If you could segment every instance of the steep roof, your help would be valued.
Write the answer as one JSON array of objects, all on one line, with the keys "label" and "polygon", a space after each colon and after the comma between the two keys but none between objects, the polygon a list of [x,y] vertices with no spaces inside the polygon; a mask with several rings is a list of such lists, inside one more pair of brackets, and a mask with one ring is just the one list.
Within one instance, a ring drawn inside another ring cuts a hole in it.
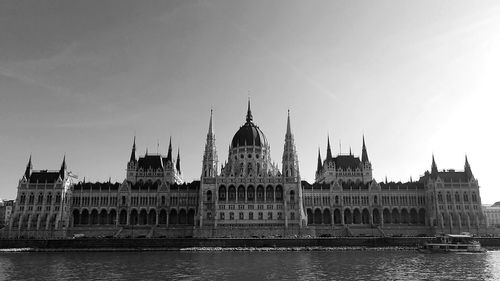
[{"label": "steep roof", "polygon": [[337,169],[341,168],[345,170],[349,168],[352,170],[354,170],[361,167],[361,162],[359,158],[360,157],[355,157],[352,155],[338,155],[338,156],[334,158],[334,162]]},{"label": "steep roof", "polygon": [[146,155],[144,156],[139,158],[138,163],[138,168],[141,168],[145,170],[150,169],[156,170],[159,168],[163,170],[162,160],[162,156],[160,155]]},{"label": "steep roof", "polygon": [[41,170],[39,171],[33,171],[30,176],[29,178],[29,182],[32,183],[41,182],[54,183],[58,180],[59,176],[60,176],[59,171],[53,171]]}]

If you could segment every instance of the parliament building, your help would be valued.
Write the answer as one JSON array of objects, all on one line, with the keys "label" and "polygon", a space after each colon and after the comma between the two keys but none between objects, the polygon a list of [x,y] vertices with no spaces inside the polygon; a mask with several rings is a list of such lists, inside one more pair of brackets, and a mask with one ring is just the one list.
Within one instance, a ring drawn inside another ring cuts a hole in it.
[{"label": "parliament building", "polygon": [[135,137],[127,166],[125,179],[120,183],[79,181],[68,171],[65,157],[59,170],[34,170],[30,158],[18,185],[16,203],[7,227],[2,232],[2,236],[32,238],[88,236],[103,237],[317,237],[344,236],[409,236],[467,232],[483,234],[486,230],[486,221],[482,210],[478,183],[466,158],[463,171],[439,170],[433,156],[431,167],[418,181],[400,182],[376,182],[372,176],[372,166],[363,136],[361,157],[349,153],[334,156],[328,139],[325,159],[318,153],[315,181],[311,183],[301,180],[298,158],[289,113],[284,128],[284,144],[280,169],[271,159],[270,147],[262,130],[254,123],[249,101],[245,121],[229,143],[228,159],[219,163],[211,112],[199,180],[184,183],[181,170],[180,152],[173,156],[171,140],[167,155],[147,153],[137,158]]}]

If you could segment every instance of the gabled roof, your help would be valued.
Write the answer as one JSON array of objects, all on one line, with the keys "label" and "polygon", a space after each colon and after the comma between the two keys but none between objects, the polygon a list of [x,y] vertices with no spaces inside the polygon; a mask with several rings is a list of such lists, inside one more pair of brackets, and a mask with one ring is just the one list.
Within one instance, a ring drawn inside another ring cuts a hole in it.
[{"label": "gabled roof", "polygon": [[334,162],[337,169],[341,168],[341,169],[345,170],[349,168],[352,170],[354,170],[358,168],[361,168],[361,162],[359,158],[360,157],[355,157],[352,155],[338,155],[338,156],[334,158]]},{"label": "gabled roof", "polygon": [[162,160],[162,156],[160,155],[146,155],[144,156],[139,158],[138,163],[138,168],[142,168],[144,170],[152,169],[154,170],[161,169],[163,170]]},{"label": "gabled roof", "polygon": [[54,183],[58,180],[59,176],[60,176],[59,171],[53,171],[42,170],[38,171],[33,171],[30,176],[29,178],[29,182],[32,183],[41,182],[39,183],[45,182],[50,183]]}]

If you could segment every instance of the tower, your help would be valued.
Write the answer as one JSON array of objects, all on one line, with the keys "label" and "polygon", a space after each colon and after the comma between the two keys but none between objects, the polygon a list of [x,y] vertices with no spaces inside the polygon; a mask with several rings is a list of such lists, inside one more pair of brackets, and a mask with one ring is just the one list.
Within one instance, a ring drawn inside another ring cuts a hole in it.
[{"label": "tower", "polygon": [[432,176],[437,177],[438,173],[438,169],[434,158],[434,155],[432,155],[431,173]]},{"label": "tower", "polygon": [[365,142],[364,134],[363,136],[362,139],[362,154],[361,161],[363,177],[363,182],[368,182],[372,180],[372,166],[370,161],[369,160]]},{"label": "tower", "polygon": [[465,162],[464,171],[466,175],[468,180],[474,179],[474,177],[469,163],[468,160],[467,156],[465,156]]},{"label": "tower", "polygon": [[31,174],[33,168],[32,164],[32,160],[30,159],[32,159],[31,155],[30,155],[28,163],[26,167],[25,174],[24,172],[24,177],[28,180]]},{"label": "tower", "polygon": [[315,180],[317,183],[322,175],[323,169],[321,156],[319,146],[318,149],[318,154],[317,169],[315,175]]},{"label": "tower", "polygon": [[213,112],[212,109],[210,113],[209,126],[208,133],[207,133],[205,149],[203,159],[202,178],[207,177],[215,177],[217,174],[217,155],[215,143],[215,136],[213,132],[212,119]]},{"label": "tower", "polygon": [[286,177],[300,177],[298,162],[298,159],[295,146],[294,141],[293,135],[291,131],[290,120],[290,113],[288,110],[287,124],[287,128],[285,136],[285,141],[283,154],[282,161],[282,174]]},{"label": "tower", "polygon": [[127,176],[126,174],[127,181],[135,182],[136,175],[137,169],[136,149],[136,137],[134,136],[132,149],[129,162],[127,164]]}]

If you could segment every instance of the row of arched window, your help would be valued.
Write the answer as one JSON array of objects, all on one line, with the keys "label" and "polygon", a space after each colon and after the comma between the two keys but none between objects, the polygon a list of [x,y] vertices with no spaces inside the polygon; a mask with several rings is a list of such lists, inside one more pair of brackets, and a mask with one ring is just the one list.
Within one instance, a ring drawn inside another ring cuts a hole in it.
[{"label": "row of arched window", "polygon": [[[36,200],[36,204],[38,205],[42,205],[44,204],[44,200],[45,198],[45,204],[49,205],[53,203],[53,198],[52,193],[49,192],[44,198],[44,193],[40,192],[37,197]],[[35,203],[35,195],[32,191],[29,195],[27,203],[26,200],[26,195],[23,191],[23,193],[21,193],[20,200],[19,199],[20,204],[24,204],[26,203],[30,205],[34,205]],[[55,202],[56,204],[60,203],[61,199],[61,195],[58,191],[55,198]]]},{"label": "row of arched window", "polygon": [[[219,188],[218,193],[219,197],[218,198],[219,201],[236,201],[240,202],[249,201],[260,201],[273,202],[275,201],[279,202],[284,200],[283,193],[283,187],[279,185],[275,188],[270,185],[265,188],[261,185],[260,185],[255,188],[251,185],[247,187],[241,185],[237,188],[232,185],[227,188],[223,184]],[[208,202],[212,201],[212,193],[210,190],[206,192],[206,199]],[[289,197],[291,202],[295,200],[295,191],[290,191]]]},{"label": "row of arched window", "polygon": [[[454,203],[460,203],[463,198],[463,203],[468,203],[469,201],[469,196],[468,192],[463,192],[462,198],[457,190],[455,193],[454,199]],[[449,192],[446,192],[446,202],[449,203],[453,203],[452,198],[451,192],[447,191]],[[471,197],[471,199],[473,203],[477,203],[478,199],[478,198],[475,192],[472,192]],[[440,203],[444,203],[443,196],[442,192],[438,192],[438,196],[437,194],[439,204]]]}]

